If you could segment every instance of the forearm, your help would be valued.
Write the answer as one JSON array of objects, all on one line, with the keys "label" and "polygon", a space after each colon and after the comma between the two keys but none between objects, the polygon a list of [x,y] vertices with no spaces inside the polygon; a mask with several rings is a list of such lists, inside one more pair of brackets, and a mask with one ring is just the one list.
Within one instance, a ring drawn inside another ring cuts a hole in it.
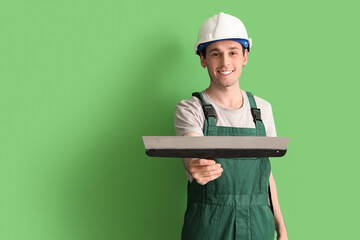
[{"label": "forearm", "polygon": [[183,162],[185,170],[186,170],[186,174],[190,183],[192,182],[194,178],[193,177],[191,173],[190,172],[190,164],[189,166],[190,161],[195,160],[194,158],[183,158]]},{"label": "forearm", "polygon": [[278,196],[275,181],[271,171],[269,181],[271,191],[271,195],[274,213],[275,225],[278,237],[278,239],[287,239],[287,231],[286,227],[282,214],[280,207],[279,201],[278,200]]},{"label": "forearm", "polygon": [[[183,163],[186,171],[190,174],[190,167],[189,165],[190,161],[197,159],[195,158],[183,158]],[[183,135],[184,136],[199,136],[199,134],[194,132],[190,132]]]},{"label": "forearm", "polygon": [[197,159],[195,158],[183,158],[183,162],[185,170],[188,172],[190,172],[190,166],[189,165],[190,161]]}]

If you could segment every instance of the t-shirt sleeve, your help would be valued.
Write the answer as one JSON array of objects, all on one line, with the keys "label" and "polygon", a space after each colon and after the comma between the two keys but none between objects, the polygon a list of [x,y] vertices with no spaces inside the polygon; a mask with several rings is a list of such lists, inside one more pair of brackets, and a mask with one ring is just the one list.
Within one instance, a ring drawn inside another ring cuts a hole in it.
[{"label": "t-shirt sleeve", "polygon": [[187,133],[191,132],[195,132],[202,136],[203,136],[204,115],[203,112],[201,102],[195,97],[193,97],[188,100],[183,100],[177,104],[175,113],[174,124],[175,131],[177,136],[181,136]]},{"label": "t-shirt sleeve", "polygon": [[272,107],[270,103],[265,100],[258,97],[255,97],[256,102],[261,111],[261,117],[265,127],[267,137],[275,137],[277,136],[274,119],[272,111]]},{"label": "t-shirt sleeve", "polygon": [[267,119],[266,123],[264,123],[266,130],[266,135],[269,137],[276,137],[277,135],[276,130],[275,123],[272,111],[272,107],[270,103],[268,103],[267,115]]}]

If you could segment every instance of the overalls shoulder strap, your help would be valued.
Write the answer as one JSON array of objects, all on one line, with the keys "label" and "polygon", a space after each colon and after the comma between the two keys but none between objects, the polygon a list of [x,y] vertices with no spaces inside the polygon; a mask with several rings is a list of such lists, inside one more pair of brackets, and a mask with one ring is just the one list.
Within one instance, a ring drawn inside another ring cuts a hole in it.
[{"label": "overalls shoulder strap", "polygon": [[205,118],[204,125],[204,135],[207,135],[209,125],[216,126],[215,112],[213,107],[211,104],[207,104],[205,100],[203,98],[201,93],[199,92],[196,92],[192,93],[192,96],[196,97],[201,101],[204,114]]},{"label": "overalls shoulder strap", "polygon": [[[253,118],[254,121],[256,125],[256,128],[257,136],[266,136],[266,132],[264,126],[264,125],[261,119],[261,113],[260,109],[257,108],[256,103],[254,97],[250,92],[246,92],[250,103],[251,111]],[[269,198],[270,206],[271,211],[274,213],[272,200],[271,193],[270,184],[268,187],[268,194]]]},{"label": "overalls shoulder strap", "polygon": [[193,91],[192,96],[196,97],[201,101],[202,105],[206,105],[207,104],[203,98],[201,93],[199,92],[194,92]]},{"label": "overalls shoulder strap", "polygon": [[254,97],[251,92],[246,92],[246,93],[248,97],[251,109],[251,113],[253,117],[253,120],[255,124],[256,128],[256,135],[259,136],[266,136],[266,133],[264,125],[261,118],[261,112],[259,108],[258,109],[254,98]]}]

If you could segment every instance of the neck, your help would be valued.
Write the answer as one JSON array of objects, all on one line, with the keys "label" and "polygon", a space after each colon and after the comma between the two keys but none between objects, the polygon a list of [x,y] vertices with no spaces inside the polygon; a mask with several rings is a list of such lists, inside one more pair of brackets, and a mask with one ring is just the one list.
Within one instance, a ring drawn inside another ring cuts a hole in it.
[{"label": "neck", "polygon": [[238,109],[242,107],[243,103],[243,98],[239,85],[237,85],[229,87],[222,87],[220,88],[214,87],[211,83],[208,89],[206,89],[206,92],[212,100],[213,100],[219,105],[225,108],[230,109]]}]

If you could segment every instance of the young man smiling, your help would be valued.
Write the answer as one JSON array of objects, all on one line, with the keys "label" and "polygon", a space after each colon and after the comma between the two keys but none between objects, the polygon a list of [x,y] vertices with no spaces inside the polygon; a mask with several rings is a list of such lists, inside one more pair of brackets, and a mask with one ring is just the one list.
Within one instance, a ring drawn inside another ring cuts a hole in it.
[{"label": "young man smiling", "polygon": [[[209,87],[207,90],[207,94],[216,98],[214,100],[224,107],[232,109],[240,108],[242,103],[242,96],[239,85],[239,79],[242,71],[242,67],[246,65],[248,57],[248,50],[246,49],[243,54],[243,47],[239,42],[227,40],[215,42],[206,47],[200,54],[201,63],[202,67],[207,68],[211,82]],[[236,106],[228,106],[228,104],[239,104]],[[223,99],[224,95],[229,99]]]},{"label": "young man smiling", "polygon": [[[182,234],[183,240],[233,239],[272,240],[276,229],[278,239],[287,240],[287,234],[285,225],[279,205],[275,182],[271,172],[269,158],[244,158],[242,159],[183,159],[184,164],[189,181],[188,192],[188,201]],[[248,56],[251,46],[251,41],[242,22],[235,17],[224,13],[220,13],[205,21],[200,29],[195,50],[200,57],[202,67],[207,68],[210,79],[210,84],[208,88],[200,93],[194,93],[192,98],[182,101],[177,105],[175,117],[175,128],[178,136],[276,136],[276,132],[272,112],[271,105],[266,101],[240,89],[239,80],[243,67],[248,63]]]}]

